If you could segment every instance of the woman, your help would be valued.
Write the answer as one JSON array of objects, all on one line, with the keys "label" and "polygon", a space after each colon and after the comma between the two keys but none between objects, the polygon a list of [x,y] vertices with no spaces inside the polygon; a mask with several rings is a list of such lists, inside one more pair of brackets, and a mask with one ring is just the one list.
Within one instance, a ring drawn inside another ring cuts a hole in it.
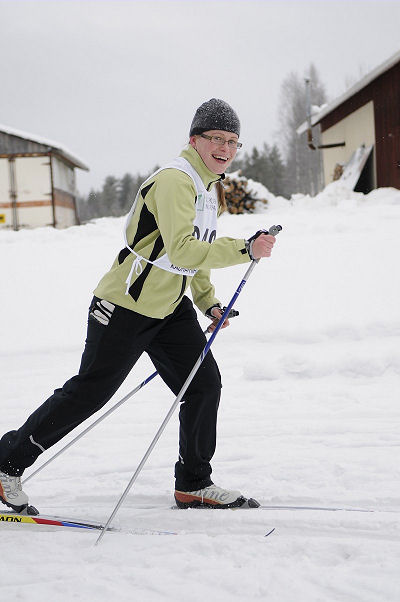
[{"label": "woman", "polygon": [[[87,339],[78,374],[69,380],[38,408],[20,429],[6,433],[0,441],[0,499],[16,511],[21,511],[28,503],[28,497],[21,487],[21,475],[40,455],[104,405],[118,389],[142,353],[146,351],[160,375],[174,394],[178,393],[206,343],[192,303],[183,293],[190,284],[194,302],[201,311],[216,323],[223,313],[210,280],[210,269],[231,266],[270,256],[275,237],[258,232],[248,240],[216,237],[217,214],[224,210],[225,204],[221,182],[239,147],[240,123],[236,112],[223,100],[211,99],[197,109],[190,128],[190,143],[177,159],[152,175],[142,184],[126,223],[125,246],[96,288],[89,312]],[[224,508],[243,505],[247,502],[241,493],[216,486],[211,479],[211,460],[215,451],[217,414],[221,388],[220,372],[210,351],[188,389],[180,409],[179,457],[175,467],[175,497],[178,507],[205,506]]]}]

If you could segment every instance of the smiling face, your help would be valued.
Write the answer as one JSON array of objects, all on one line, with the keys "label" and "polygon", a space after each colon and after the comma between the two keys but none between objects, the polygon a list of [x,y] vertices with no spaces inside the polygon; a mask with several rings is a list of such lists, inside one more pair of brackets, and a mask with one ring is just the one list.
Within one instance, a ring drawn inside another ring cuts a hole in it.
[{"label": "smiling face", "polygon": [[220,130],[210,130],[203,133],[207,136],[216,136],[225,140],[225,144],[221,145],[216,144],[210,140],[199,135],[191,136],[190,141],[191,146],[196,149],[203,161],[210,171],[219,175],[225,172],[235,157],[237,152],[237,147],[228,145],[228,141],[233,140],[237,143],[238,139],[237,134]]}]

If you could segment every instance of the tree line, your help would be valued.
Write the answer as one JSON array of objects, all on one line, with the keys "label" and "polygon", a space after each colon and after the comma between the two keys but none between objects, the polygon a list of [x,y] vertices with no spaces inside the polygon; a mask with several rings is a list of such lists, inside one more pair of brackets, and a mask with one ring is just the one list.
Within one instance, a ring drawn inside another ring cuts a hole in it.
[{"label": "tree line", "polygon": [[[325,89],[315,66],[311,64],[303,76],[293,72],[286,77],[281,86],[279,108],[279,131],[277,135],[279,143],[269,144],[265,142],[260,149],[254,146],[250,151],[238,156],[230,167],[229,172],[240,170],[243,176],[261,183],[272,193],[289,199],[293,193],[316,195],[323,187],[322,167],[320,151],[310,149],[307,144],[307,133],[298,135],[296,129],[307,119],[307,106],[305,82],[306,76],[311,82],[311,105],[321,106],[327,101]],[[121,179],[111,175],[106,177],[101,190],[91,190],[87,197],[78,197],[78,209],[81,222],[94,218],[106,216],[122,216],[128,212],[142,182],[159,167],[155,166],[148,174],[125,174]],[[314,145],[319,143],[319,128],[313,128]]]},{"label": "tree line", "polygon": [[77,200],[78,202],[78,210],[80,221],[84,222],[94,218],[110,216],[118,217],[128,213],[136,196],[138,189],[145,179],[159,167],[157,165],[152,171],[147,174],[142,175],[138,173],[134,175],[127,173],[121,178],[117,178],[111,175],[106,177],[101,190],[91,190],[87,197],[79,196]]}]

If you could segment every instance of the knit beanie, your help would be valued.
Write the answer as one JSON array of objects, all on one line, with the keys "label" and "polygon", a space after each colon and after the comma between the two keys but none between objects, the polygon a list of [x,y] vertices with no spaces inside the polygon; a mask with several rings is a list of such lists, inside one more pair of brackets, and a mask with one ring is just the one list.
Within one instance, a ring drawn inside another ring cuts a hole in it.
[{"label": "knit beanie", "polygon": [[190,128],[190,132],[189,136],[197,135],[209,130],[220,130],[235,133],[238,137],[240,134],[240,122],[238,116],[231,106],[221,99],[212,98],[208,101],[204,102],[197,110],[195,114]]}]

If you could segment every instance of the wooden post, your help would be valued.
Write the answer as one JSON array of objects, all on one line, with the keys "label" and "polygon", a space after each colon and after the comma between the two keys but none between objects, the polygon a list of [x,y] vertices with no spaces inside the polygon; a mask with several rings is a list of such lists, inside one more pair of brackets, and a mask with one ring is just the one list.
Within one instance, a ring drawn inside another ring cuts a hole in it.
[{"label": "wooden post", "polygon": [[12,213],[13,229],[18,232],[19,229],[18,217],[17,202],[17,189],[16,178],[15,161],[15,157],[9,157],[9,166],[10,188],[10,196],[12,208]]},{"label": "wooden post", "polygon": [[49,159],[50,170],[51,184],[51,197],[52,205],[53,223],[53,227],[56,228],[56,221],[55,200],[54,188],[53,167],[52,156],[51,152],[48,153]]}]

